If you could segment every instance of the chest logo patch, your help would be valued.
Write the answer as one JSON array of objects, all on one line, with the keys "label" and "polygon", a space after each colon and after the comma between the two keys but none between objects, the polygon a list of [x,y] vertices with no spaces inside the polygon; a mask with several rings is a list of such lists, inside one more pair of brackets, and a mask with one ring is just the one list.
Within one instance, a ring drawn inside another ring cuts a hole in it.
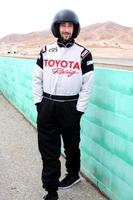
[{"label": "chest logo patch", "polygon": [[50,67],[52,70],[53,74],[57,74],[56,73],[61,75],[62,74],[67,75],[69,77],[76,73],[78,73],[80,69],[80,67],[79,63],[74,61],[59,60],[49,59],[51,60],[47,59],[44,59],[44,67]]}]

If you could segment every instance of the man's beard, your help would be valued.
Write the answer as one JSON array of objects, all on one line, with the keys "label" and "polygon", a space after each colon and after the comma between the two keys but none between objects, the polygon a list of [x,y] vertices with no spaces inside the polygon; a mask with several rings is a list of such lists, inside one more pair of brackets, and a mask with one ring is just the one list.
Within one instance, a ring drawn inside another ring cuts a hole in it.
[{"label": "man's beard", "polygon": [[70,34],[69,33],[67,38],[65,38],[62,33],[61,38],[61,40],[64,42],[66,42],[72,39],[72,35]]}]

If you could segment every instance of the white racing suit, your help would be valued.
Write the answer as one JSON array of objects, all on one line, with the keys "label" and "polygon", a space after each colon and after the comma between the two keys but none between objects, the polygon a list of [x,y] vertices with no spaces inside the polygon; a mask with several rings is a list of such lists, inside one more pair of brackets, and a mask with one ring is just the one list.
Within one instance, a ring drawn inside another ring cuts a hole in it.
[{"label": "white racing suit", "polygon": [[37,119],[38,141],[39,148],[41,155],[43,163],[42,177],[43,187],[48,191],[54,191],[58,189],[59,180],[60,174],[60,162],[59,158],[61,153],[61,135],[63,141],[66,158],[66,168],[68,173],[74,175],[78,174],[80,167],[80,151],[79,147],[80,137],[80,120],[81,114],[85,112],[90,97],[92,85],[93,77],[93,62],[91,52],[82,46],[78,44],[73,41],[65,45],[58,40],[57,43],[45,46],[41,51],[34,70],[33,79],[33,96],[34,102],[37,106],[38,114]]}]

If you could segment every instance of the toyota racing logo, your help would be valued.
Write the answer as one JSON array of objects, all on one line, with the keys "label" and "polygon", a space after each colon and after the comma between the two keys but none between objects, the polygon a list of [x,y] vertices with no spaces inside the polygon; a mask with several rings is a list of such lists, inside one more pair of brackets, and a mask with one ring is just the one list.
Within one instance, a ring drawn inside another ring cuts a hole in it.
[{"label": "toyota racing logo", "polygon": [[44,67],[48,67],[52,68],[53,75],[54,74],[61,74],[59,75],[63,74],[68,76],[69,77],[79,72],[80,68],[80,66],[78,62],[71,61],[61,60],[48,59],[44,59]]}]

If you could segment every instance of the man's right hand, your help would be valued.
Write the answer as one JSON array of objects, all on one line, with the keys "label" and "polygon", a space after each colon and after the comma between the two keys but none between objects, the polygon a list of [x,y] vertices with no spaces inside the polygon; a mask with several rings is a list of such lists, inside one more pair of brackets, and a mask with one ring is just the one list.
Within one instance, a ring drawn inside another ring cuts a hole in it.
[{"label": "man's right hand", "polygon": [[37,103],[35,104],[36,106],[37,112],[39,112],[41,108],[42,102]]}]

